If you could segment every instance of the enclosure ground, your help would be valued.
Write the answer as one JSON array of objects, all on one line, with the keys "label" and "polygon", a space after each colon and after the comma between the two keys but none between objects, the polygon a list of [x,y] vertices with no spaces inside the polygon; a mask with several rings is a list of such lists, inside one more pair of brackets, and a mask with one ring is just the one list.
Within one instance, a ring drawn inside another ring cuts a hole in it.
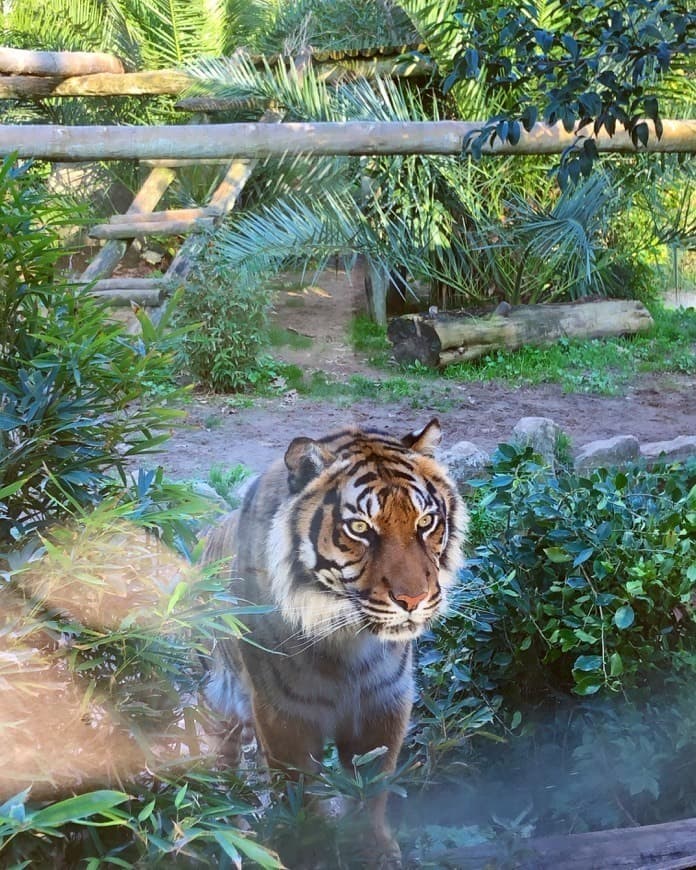
[{"label": "enclosure ground", "polygon": [[[435,415],[441,420],[446,444],[467,439],[488,450],[509,437],[513,426],[522,416],[546,416],[555,420],[570,436],[574,450],[592,440],[623,434],[634,434],[641,442],[658,441],[696,432],[696,378],[688,375],[638,375],[621,396],[564,393],[558,384],[516,387],[499,382],[458,383],[441,379],[418,379],[414,394],[400,401],[386,401],[379,395],[350,402],[339,394],[322,400],[303,396],[290,389],[273,399],[255,399],[252,407],[242,407],[232,397],[194,393],[185,407],[185,426],[177,428],[153,461],[162,464],[167,474],[177,479],[205,478],[211,466],[243,463],[257,472],[282,453],[291,439],[300,435],[317,436],[344,425],[378,426],[401,434],[422,425]],[[279,292],[274,318],[278,325],[312,339],[308,347],[274,349],[274,356],[301,367],[304,372],[321,371],[329,378],[343,383],[355,374],[375,380],[387,378],[386,372],[371,367],[365,356],[354,352],[348,337],[351,318],[364,309],[363,278],[358,267],[349,276],[342,270],[326,270],[312,285],[301,290],[294,279],[287,278]]]}]

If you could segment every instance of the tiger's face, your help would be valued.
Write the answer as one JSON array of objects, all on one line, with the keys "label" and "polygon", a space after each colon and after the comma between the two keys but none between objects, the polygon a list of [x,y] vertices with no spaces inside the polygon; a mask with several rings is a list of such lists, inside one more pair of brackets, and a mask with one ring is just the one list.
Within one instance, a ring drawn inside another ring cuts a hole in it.
[{"label": "tiger's face", "polygon": [[422,430],[399,441],[382,432],[349,430],[315,441],[306,438],[293,440],[285,456],[291,498],[276,518],[268,541],[273,593],[286,619],[306,636],[318,638],[344,632],[355,634],[365,630],[386,640],[407,640],[419,635],[444,607],[446,590],[454,580],[461,563],[461,545],[467,517],[464,505],[443,467],[432,456],[440,437],[440,424],[434,419]]}]

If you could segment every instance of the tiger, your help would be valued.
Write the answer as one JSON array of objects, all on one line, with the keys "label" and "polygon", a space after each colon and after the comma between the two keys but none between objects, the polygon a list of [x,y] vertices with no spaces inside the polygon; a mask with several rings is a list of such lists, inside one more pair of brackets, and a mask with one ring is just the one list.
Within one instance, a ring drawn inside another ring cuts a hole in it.
[{"label": "tiger", "polygon": [[[400,439],[375,428],[349,428],[315,439],[300,437],[249,487],[240,509],[223,520],[208,538],[203,555],[204,564],[224,564],[235,598],[264,606],[265,612],[243,618],[250,633],[244,640],[219,639],[214,649],[205,698],[227,723],[225,751],[233,764],[239,760],[241,744],[254,732],[269,766],[291,772],[316,770],[328,741],[334,741],[341,764],[350,770],[353,757],[383,746],[382,770],[393,772],[409,723],[414,691],[412,643],[446,607],[447,592],[457,580],[468,513],[453,481],[434,455],[442,434],[436,417],[423,428]],[[386,820],[385,791],[371,801],[370,823],[379,866],[399,866],[399,849]]]}]

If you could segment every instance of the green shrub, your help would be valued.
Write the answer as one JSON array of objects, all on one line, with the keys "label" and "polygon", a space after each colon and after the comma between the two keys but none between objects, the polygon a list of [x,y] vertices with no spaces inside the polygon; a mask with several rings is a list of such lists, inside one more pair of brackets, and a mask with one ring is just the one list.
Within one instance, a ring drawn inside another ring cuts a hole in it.
[{"label": "green shrub", "polygon": [[204,385],[216,391],[239,391],[264,384],[275,376],[272,364],[262,355],[269,342],[268,317],[271,301],[271,289],[268,283],[239,280],[226,264],[211,239],[205,252],[187,278],[185,291],[181,299],[178,322],[195,326],[188,333],[183,345],[184,363]]},{"label": "green shrub", "polygon": [[168,426],[176,412],[163,406],[167,393],[173,391],[170,379],[172,353],[162,351],[161,335],[141,313],[142,335],[131,337],[122,325],[110,321],[104,308],[81,289],[63,283],[56,273],[56,261],[65,254],[55,226],[71,217],[49,212],[56,208],[26,170],[16,168],[12,159],[6,159],[0,167],[0,542],[22,536],[61,514],[64,503],[86,506],[97,502],[115,473],[124,481],[126,458],[152,450],[167,436],[154,434]]},{"label": "green shrub", "polygon": [[500,694],[511,709],[523,701],[537,701],[557,692],[586,696],[603,690],[618,691],[647,685],[684,665],[690,667],[696,650],[693,596],[696,585],[696,464],[648,470],[633,466],[621,471],[598,470],[586,476],[563,472],[557,477],[538,463],[531,451],[501,444],[492,461],[492,477],[481,485],[482,496],[478,510],[485,509],[491,516],[483,537],[465,570],[460,615],[443,622],[429,656],[442,680],[453,674],[460,691]]}]

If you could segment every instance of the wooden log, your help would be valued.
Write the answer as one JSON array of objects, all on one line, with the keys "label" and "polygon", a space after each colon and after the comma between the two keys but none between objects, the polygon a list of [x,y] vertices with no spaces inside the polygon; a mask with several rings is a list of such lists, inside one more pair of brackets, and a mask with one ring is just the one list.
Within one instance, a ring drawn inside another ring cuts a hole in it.
[{"label": "wooden log", "polygon": [[162,290],[152,289],[141,289],[115,288],[109,290],[94,292],[93,296],[109,305],[117,307],[125,307],[129,306],[133,303],[145,307],[156,307],[161,305],[164,294]]},{"label": "wooden log", "polygon": [[97,225],[88,230],[88,235],[93,238],[114,239],[134,238],[138,236],[153,235],[180,235],[199,231],[205,227],[213,224],[213,217],[174,219],[166,221],[154,221],[146,219],[130,219],[126,222],[103,224]]},{"label": "wooden log", "polygon": [[217,209],[208,207],[196,207],[194,208],[170,209],[161,211],[131,215],[127,214],[120,214],[112,215],[109,219],[109,223],[116,224],[124,224],[148,222],[151,223],[160,223],[175,220],[193,220],[204,217],[214,217],[219,213]]},{"label": "wooden log", "polygon": [[[464,137],[481,130],[481,122],[453,121],[427,122],[292,122],[275,125],[252,123],[204,125],[116,126],[0,125],[0,157],[15,153],[18,157],[58,161],[169,158],[202,158],[234,157],[255,159],[288,154],[349,155],[400,154],[461,154]],[[610,137],[604,132],[594,137],[599,151],[617,153],[660,152],[696,153],[696,120],[664,120],[663,136],[657,139],[652,122],[647,121],[650,137],[647,146],[634,146],[628,134],[623,130]],[[483,148],[484,154],[553,154],[585,140],[587,131],[567,132],[560,123],[552,126],[538,124],[529,132],[523,131],[517,146],[498,141]]]},{"label": "wooden log", "polygon": [[447,314],[427,315],[408,315],[391,320],[387,332],[396,360],[403,364],[418,362],[433,367],[477,358],[496,349],[514,349],[527,345],[540,345],[552,343],[561,338],[596,338],[641,332],[650,328],[653,323],[651,315],[641,303],[634,300],[604,300],[594,302],[519,306],[512,308],[507,315],[493,314],[483,317]]},{"label": "wooden log", "polygon": [[[96,294],[108,291],[119,290],[125,291],[148,290],[155,290],[161,293],[167,291],[167,283],[163,277],[153,278],[132,278],[115,277],[97,280],[89,291]],[[81,281],[78,283],[85,283]]]},{"label": "wooden log", "polygon": [[[159,166],[151,170],[127,211],[126,215],[146,214],[153,210],[175,178],[177,174],[170,168]],[[86,282],[110,275],[117,264],[122,258],[127,248],[127,243],[119,239],[113,239],[106,242],[101,250],[85,269],[81,276],[81,280]]]},{"label": "wooden log", "polygon": [[87,75],[98,73],[124,73],[124,68],[120,60],[112,55],[96,52],[44,51],[19,49],[7,47],[0,47],[0,72],[19,75],[54,76],[64,76]]},{"label": "wooden log", "polygon": [[151,159],[140,161],[143,165],[154,167],[159,167],[178,168],[194,166],[220,166],[229,164],[229,158],[200,159],[190,158],[188,159]]},{"label": "wooden log", "polygon": [[[15,99],[56,96],[68,97],[81,96],[86,97],[128,95],[179,95],[198,80],[182,70],[166,69],[160,70],[125,73],[119,70],[81,75],[71,73],[68,77],[44,73],[31,75],[15,74],[0,77],[0,99]],[[388,58],[329,60],[315,64],[318,78],[330,83],[349,77],[362,77],[370,79],[379,76],[424,78],[432,74],[435,65],[427,57],[415,57],[400,59]],[[228,110],[240,101],[194,97],[178,101],[175,107],[189,111],[209,111]]]},{"label": "wooden log", "polygon": [[605,870],[685,870],[696,866],[696,819],[685,819],[674,822],[638,827],[615,829],[563,836],[561,835],[517,840],[512,843],[488,843],[472,847],[452,849],[438,855],[438,867],[513,867],[520,870],[589,870],[596,867]]}]

